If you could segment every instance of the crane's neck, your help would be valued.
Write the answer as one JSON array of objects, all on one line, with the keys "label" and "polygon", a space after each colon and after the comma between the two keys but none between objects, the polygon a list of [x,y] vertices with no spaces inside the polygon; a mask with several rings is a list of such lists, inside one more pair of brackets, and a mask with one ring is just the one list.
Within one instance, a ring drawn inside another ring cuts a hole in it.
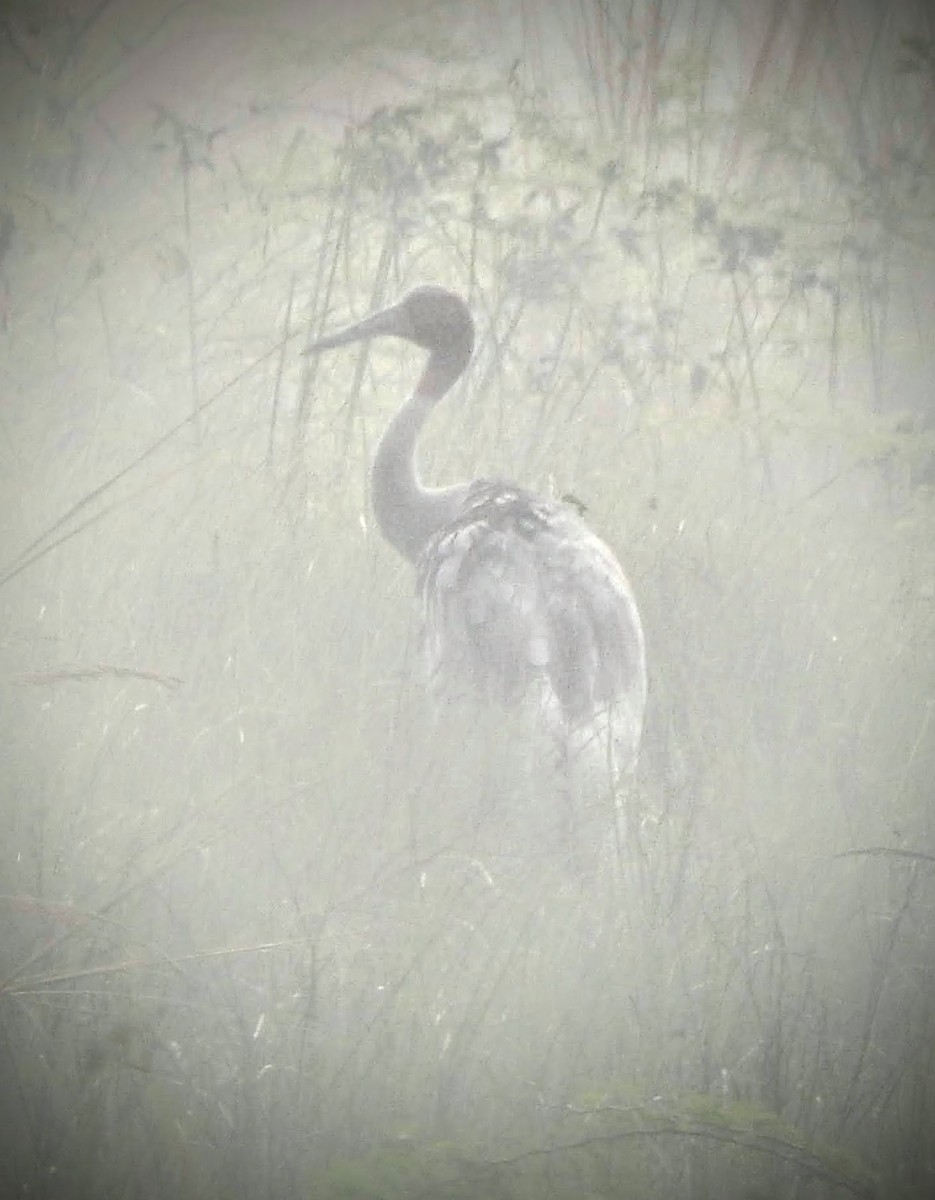
[{"label": "crane's neck", "polygon": [[420,380],[413,393],[392,419],[378,445],[372,469],[372,488],[374,511],[383,536],[408,560],[416,561],[432,535],[459,516],[468,487],[464,484],[441,488],[426,488],[420,480],[416,462],[416,444],[426,419],[434,406],[451,386],[463,368],[463,363],[448,359],[436,352],[430,356]]}]

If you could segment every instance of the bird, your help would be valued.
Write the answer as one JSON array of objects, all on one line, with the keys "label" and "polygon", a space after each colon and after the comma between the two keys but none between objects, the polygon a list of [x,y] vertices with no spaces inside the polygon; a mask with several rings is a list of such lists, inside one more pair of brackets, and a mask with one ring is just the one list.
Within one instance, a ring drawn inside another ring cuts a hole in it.
[{"label": "bird", "polygon": [[428,354],[417,384],[390,421],[378,443],[372,465],[371,489],[374,514],[383,537],[415,567],[421,610],[421,645],[430,684],[441,695],[466,691],[484,703],[532,709],[538,721],[571,757],[596,744],[608,756],[615,776],[632,770],[638,757],[647,695],[645,636],[633,591],[614,553],[571,508],[501,479],[481,479],[440,487],[425,486],[417,469],[417,441],[430,414],[466,370],[474,350],[475,326],[465,300],[440,286],[423,284],[393,304],[308,344],[307,354],[384,336],[410,341]]}]

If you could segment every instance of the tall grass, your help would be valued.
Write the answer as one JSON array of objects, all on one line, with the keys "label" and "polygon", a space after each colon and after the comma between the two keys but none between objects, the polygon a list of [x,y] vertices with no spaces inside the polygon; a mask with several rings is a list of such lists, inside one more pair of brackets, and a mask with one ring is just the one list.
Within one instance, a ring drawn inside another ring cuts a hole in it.
[{"label": "tall grass", "polygon": [[[17,16],[6,49],[31,133],[11,124],[20,175],[8,192],[16,233],[6,256],[8,410],[4,414],[3,696],[8,716],[2,868],[3,1186],[9,1194],[232,1196],[924,1196],[930,1187],[932,1117],[932,603],[930,436],[887,386],[894,356],[922,353],[901,305],[900,253],[929,216],[931,31],[882,18],[869,44],[818,4],[772,9],[759,30],[723,6],[579,4],[550,25],[545,8],[523,7],[526,60],[499,74],[453,36],[403,20],[368,60],[449,64],[331,139],[304,126],[288,103],[243,96],[234,121],[154,108],[142,152],[108,130],[102,116],[122,58],[187,32],[192,12],[121,32],[127,14],[103,7],[62,42],[36,18],[59,69],[50,83]],[[375,439],[419,368],[416,351],[383,345],[317,360],[299,353],[318,330],[432,279],[469,298],[480,334],[473,365],[427,431],[423,471],[436,480],[500,474],[577,503],[619,554],[639,596],[648,636],[652,696],[643,759],[626,797],[626,839],[619,862],[597,818],[588,878],[569,873],[551,841],[560,791],[546,759],[503,714],[449,721],[432,714],[412,659],[410,577],[372,528],[367,469]],[[329,69],[324,43],[285,37],[285,9],[259,35],[272,81]],[[256,30],[256,16],[228,10],[216,28]],[[61,182],[61,145],[74,146],[72,191]],[[889,141],[880,132],[899,96],[904,119]],[[576,67],[546,76],[548,53]]]}]

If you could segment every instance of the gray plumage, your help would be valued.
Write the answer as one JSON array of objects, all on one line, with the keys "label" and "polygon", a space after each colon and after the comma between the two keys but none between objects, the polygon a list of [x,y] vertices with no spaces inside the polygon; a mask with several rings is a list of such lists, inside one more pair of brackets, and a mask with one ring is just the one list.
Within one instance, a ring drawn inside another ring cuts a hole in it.
[{"label": "gray plumage", "polygon": [[426,488],[419,479],[415,461],[416,443],[428,414],[466,367],[473,349],[474,329],[467,307],[458,297],[438,287],[415,288],[397,304],[314,343],[312,352],[373,336],[390,335],[410,340],[430,352],[417,388],[392,419],[377,449],[372,475],[374,510],[383,535],[417,567],[422,609],[422,640],[430,678],[440,692],[469,689],[484,700],[533,709],[539,721],[574,754],[594,740],[610,750],[616,771],[632,766],[638,753],[646,696],[645,642],[637,606],[628,582],[611,550],[570,510],[509,483],[483,480],[444,488]]}]

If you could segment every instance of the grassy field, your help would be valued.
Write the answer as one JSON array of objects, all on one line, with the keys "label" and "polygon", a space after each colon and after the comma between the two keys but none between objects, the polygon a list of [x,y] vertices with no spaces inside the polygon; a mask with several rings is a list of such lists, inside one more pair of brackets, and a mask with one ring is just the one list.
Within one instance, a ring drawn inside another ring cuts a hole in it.
[{"label": "grassy field", "polygon": [[[935,808],[935,563],[931,412],[935,40],[925,6],[660,4],[272,5],[105,3],[10,5],[1,19],[0,368],[0,702],[6,715],[0,810],[0,1191],[11,1196],[231,1198],[574,1197],[923,1200],[935,1187]],[[370,513],[368,466],[379,434],[421,369],[418,350],[388,343],[311,358],[306,344],[419,282],[438,282],[468,299],[479,331],[472,367],[430,421],[421,459],[428,480],[502,476],[574,505],[618,554],[639,598],[647,635],[651,695],[640,767],[619,793],[623,841],[612,838],[605,796],[577,796],[589,842],[585,871],[570,872],[553,835],[561,791],[547,754],[509,712],[434,712],[415,663],[411,570],[381,540]]]}]

